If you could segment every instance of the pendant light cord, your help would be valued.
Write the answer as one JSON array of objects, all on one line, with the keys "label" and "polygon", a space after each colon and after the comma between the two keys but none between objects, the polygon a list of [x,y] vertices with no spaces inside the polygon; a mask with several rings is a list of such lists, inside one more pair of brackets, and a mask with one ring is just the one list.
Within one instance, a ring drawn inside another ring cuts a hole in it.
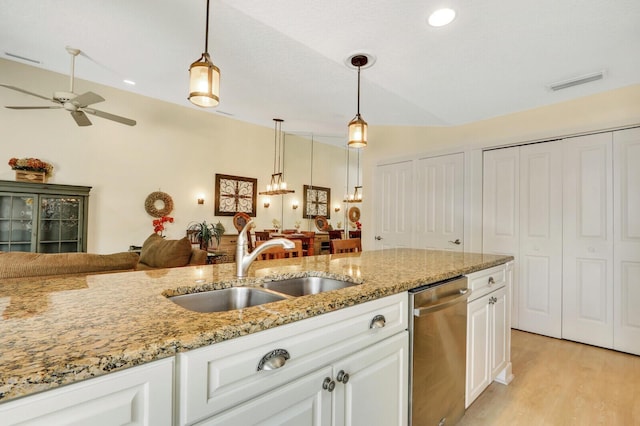
[{"label": "pendant light cord", "polygon": [[207,0],[206,13],[206,22],[205,41],[205,53],[208,53],[208,42],[209,22],[209,6],[210,2],[211,1]]},{"label": "pendant light cord", "polygon": [[359,107],[360,105],[360,66],[358,66],[358,80],[357,99],[357,116],[360,117]]}]

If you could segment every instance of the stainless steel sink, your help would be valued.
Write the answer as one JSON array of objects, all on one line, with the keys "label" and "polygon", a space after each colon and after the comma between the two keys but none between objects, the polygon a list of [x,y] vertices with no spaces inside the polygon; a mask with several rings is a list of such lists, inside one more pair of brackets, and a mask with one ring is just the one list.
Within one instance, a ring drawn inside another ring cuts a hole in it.
[{"label": "stainless steel sink", "polygon": [[357,283],[321,277],[303,277],[277,281],[264,282],[261,286],[267,289],[293,296],[302,296],[340,289],[352,286],[358,285]]},{"label": "stainless steel sink", "polygon": [[259,288],[243,287],[234,287],[224,289],[195,293],[169,297],[170,300],[186,309],[198,312],[220,312],[227,311],[255,306],[286,299],[285,295],[279,295]]}]

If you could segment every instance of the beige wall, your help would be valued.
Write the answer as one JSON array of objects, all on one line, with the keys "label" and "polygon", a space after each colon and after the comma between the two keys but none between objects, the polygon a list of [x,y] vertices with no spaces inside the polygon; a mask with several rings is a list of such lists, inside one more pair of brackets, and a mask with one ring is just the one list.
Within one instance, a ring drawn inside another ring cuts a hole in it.
[{"label": "beige wall", "polygon": [[[94,126],[80,128],[64,110],[19,111],[0,108],[0,162],[0,180],[14,180],[15,172],[5,163],[12,157],[36,157],[54,164],[55,170],[49,182],[91,186],[88,248],[90,252],[106,253],[126,250],[130,244],[140,245],[152,231],[151,218],[144,210],[145,197],[151,192],[160,190],[172,195],[175,208],[171,214],[176,221],[168,226],[166,234],[170,238],[183,237],[189,222],[206,220],[213,223],[220,219],[229,232],[235,232],[230,217],[214,217],[214,182],[216,173],[258,178],[258,191],[264,190],[273,170],[274,129],[245,123],[188,106],[180,106],[76,79],[76,92],[94,91],[107,99],[95,108],[137,120],[138,125],[131,127],[90,116]],[[265,209],[259,195],[256,221],[258,229],[271,228],[272,218],[282,219],[285,228],[292,228],[296,220],[302,221],[302,229],[312,229],[310,221],[302,220],[302,207],[296,210],[291,209],[291,201],[296,198],[302,206],[302,185],[311,183],[311,142],[305,138],[287,135],[285,172],[288,184],[296,193],[271,199],[271,207]],[[68,88],[68,76],[0,59],[1,82],[47,96],[53,91]],[[346,188],[344,149],[316,142],[314,152],[313,184],[331,188],[335,197],[341,197]],[[47,102],[0,87],[0,105],[47,105]],[[200,192],[206,196],[205,205],[198,205],[195,200]],[[283,128],[286,132],[286,116]]]},{"label": "beige wall", "polygon": [[[386,127],[370,124],[369,141],[366,151],[363,176],[365,189],[372,187],[375,166],[380,163],[438,153],[478,149],[537,140],[551,139],[561,136],[640,124],[640,84],[579,99],[454,127]],[[363,204],[363,226],[368,227],[373,225],[374,205],[375,201],[374,197],[368,197]],[[363,234],[365,248],[374,247],[373,233]],[[376,196],[372,190],[367,192]]]}]

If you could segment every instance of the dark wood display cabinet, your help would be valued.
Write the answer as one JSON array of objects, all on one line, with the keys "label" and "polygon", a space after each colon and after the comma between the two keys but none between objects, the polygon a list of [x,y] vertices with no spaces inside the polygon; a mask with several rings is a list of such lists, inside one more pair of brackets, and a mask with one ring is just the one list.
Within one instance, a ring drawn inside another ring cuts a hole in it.
[{"label": "dark wood display cabinet", "polygon": [[88,198],[91,187],[81,186],[11,181],[0,181],[0,251],[18,251],[47,253],[86,252],[87,248]]}]

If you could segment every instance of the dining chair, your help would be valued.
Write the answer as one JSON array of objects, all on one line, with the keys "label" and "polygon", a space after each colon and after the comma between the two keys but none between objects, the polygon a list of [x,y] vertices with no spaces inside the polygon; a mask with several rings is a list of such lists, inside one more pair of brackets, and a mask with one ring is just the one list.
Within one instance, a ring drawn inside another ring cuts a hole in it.
[{"label": "dining chair", "polygon": [[307,240],[303,245],[303,252],[304,256],[310,256],[314,255],[315,251],[314,244],[315,246],[315,237],[316,233],[313,231],[302,231],[301,234],[303,234]]},{"label": "dining chair", "polygon": [[338,239],[330,240],[331,250],[330,248],[331,254],[345,253],[360,252],[362,251],[361,246],[361,240],[356,238],[357,239],[348,239],[344,240]]},{"label": "dining chair", "polygon": [[[264,260],[281,259],[285,258],[285,249],[279,246],[277,246],[266,249],[260,253],[260,260]],[[261,245],[265,243],[265,241],[256,241],[256,249]]]},{"label": "dining chair", "polygon": [[285,229],[281,232],[284,234],[294,234],[298,232],[296,229]]},{"label": "dining chair", "polygon": [[335,239],[342,239],[343,235],[343,231],[341,230],[330,230],[328,231],[330,240]]},{"label": "dining chair", "polygon": [[292,249],[284,249],[285,253],[285,258],[287,258],[298,257],[298,258],[303,256],[303,249],[302,240],[296,239],[291,239],[290,241],[294,243],[295,247]]},{"label": "dining chair", "polygon": [[270,233],[267,231],[256,231],[254,232],[256,243],[256,247],[258,241],[265,241],[270,239]]}]

